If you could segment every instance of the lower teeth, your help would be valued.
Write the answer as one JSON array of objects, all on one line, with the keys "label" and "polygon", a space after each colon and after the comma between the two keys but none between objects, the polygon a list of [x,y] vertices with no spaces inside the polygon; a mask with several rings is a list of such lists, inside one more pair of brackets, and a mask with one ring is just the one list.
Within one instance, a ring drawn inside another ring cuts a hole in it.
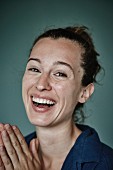
[{"label": "lower teeth", "polygon": [[50,107],[54,105],[55,104],[44,104],[33,102],[35,106],[39,107],[37,106],[41,105]]}]

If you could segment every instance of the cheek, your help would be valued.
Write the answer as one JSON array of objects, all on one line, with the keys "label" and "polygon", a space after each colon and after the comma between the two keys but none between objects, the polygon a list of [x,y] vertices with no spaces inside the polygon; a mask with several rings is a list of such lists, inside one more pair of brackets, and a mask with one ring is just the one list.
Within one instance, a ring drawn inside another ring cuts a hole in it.
[{"label": "cheek", "polygon": [[54,83],[52,86],[57,92],[62,93],[67,91],[67,88],[68,90],[70,85],[66,83]]},{"label": "cheek", "polygon": [[25,75],[22,80],[22,96],[24,103],[25,101],[25,92],[27,87],[27,83],[25,77]]},{"label": "cheek", "polygon": [[70,105],[74,105],[74,106],[78,103],[79,99],[80,91],[81,91],[81,87],[80,83],[74,81],[74,83],[72,80],[72,82],[60,85],[57,86],[58,93],[61,98],[65,100],[65,102],[69,104],[70,102]]},{"label": "cheek", "polygon": [[35,83],[35,80],[31,77],[33,76],[29,76],[25,75],[23,77],[22,84],[23,91],[24,89],[25,91],[32,87]]},{"label": "cheek", "polygon": [[72,98],[72,96],[76,93],[75,89],[75,85],[73,88],[73,85],[70,83],[65,83],[65,82],[61,84],[59,83],[54,84],[54,87],[52,88],[54,88],[56,92],[59,97],[64,98],[67,100],[67,99],[71,100],[68,98]]},{"label": "cheek", "polygon": [[25,75],[23,76],[22,85],[22,95],[24,100],[27,96],[26,95],[28,94],[29,90],[33,85],[34,84],[32,79],[29,77]]}]

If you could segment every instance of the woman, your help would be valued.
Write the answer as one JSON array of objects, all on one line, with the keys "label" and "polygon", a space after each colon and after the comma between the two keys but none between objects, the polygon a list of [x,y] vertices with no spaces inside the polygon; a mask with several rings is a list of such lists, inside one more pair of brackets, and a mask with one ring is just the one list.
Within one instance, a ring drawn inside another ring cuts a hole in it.
[{"label": "woman", "polygon": [[113,150],[104,144],[100,142],[99,138],[95,130],[87,126],[77,124],[76,121],[78,111],[82,108],[84,103],[87,101],[94,91],[94,84],[96,81],[96,76],[101,68],[97,59],[98,54],[95,49],[92,40],[85,27],[69,27],[62,29],[63,28],[53,29],[45,32],[36,39],[31,50],[23,79],[22,89],[23,99],[27,114],[31,123],[36,126],[36,133],[29,134],[25,140],[17,127],[7,124],[5,125],[1,124],[0,146],[0,153],[1,157],[0,162],[0,170],[6,169],[7,170],[59,170],[113,170]]}]

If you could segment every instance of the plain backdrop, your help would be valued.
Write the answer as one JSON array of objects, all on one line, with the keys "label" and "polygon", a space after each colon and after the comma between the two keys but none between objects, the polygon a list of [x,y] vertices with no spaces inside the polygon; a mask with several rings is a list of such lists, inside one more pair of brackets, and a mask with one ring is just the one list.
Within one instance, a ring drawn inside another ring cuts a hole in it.
[{"label": "plain backdrop", "polygon": [[26,135],[34,130],[34,127],[29,123],[24,107],[22,99],[21,90],[21,84],[22,78],[29,53],[29,51],[35,38],[46,29],[52,28],[63,27],[71,25],[84,25],[89,27],[91,33],[97,50],[100,54],[99,61],[105,69],[105,75],[101,74],[101,85],[96,85],[95,89],[95,93],[92,97],[90,101],[88,101],[85,107],[85,112],[88,117],[84,123],[87,124],[95,128],[98,132],[101,140],[105,143],[113,147],[113,1],[111,0],[68,0],[9,0],[0,0],[0,122],[6,123],[15,124],[19,127],[23,134]]}]

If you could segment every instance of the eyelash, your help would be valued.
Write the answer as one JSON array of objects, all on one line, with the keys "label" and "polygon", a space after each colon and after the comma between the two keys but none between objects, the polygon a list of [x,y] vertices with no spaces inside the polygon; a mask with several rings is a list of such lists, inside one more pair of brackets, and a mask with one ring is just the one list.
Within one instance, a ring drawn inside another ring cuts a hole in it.
[{"label": "eyelash", "polygon": [[[55,75],[58,77],[67,77],[67,75],[66,74],[61,72],[57,72]],[[58,76],[58,74],[59,74],[59,75]]]},{"label": "eyelash", "polygon": [[39,69],[35,68],[29,68],[28,71],[36,72],[40,72]]},{"label": "eyelash", "polygon": [[[67,74],[66,74],[62,72],[56,72],[54,75],[57,77],[65,78],[68,77]],[[42,73],[39,71],[40,70],[34,67],[33,68],[29,68],[28,71],[39,73]]]}]

